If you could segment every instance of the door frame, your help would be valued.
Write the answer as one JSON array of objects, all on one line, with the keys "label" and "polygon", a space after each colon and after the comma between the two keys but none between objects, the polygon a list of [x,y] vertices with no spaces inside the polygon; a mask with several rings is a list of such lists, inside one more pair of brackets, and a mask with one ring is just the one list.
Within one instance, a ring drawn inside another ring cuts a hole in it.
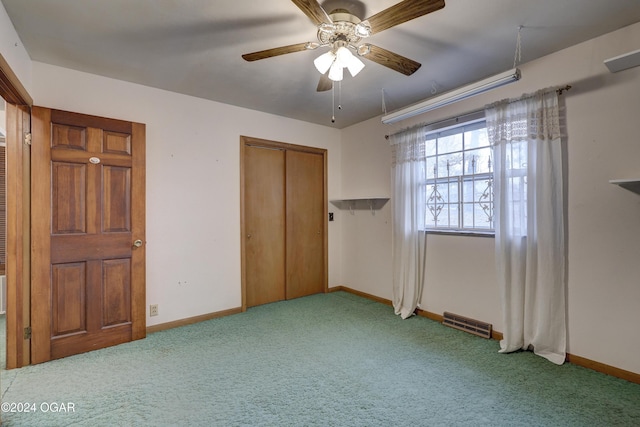
[{"label": "door frame", "polygon": [[7,208],[7,238],[6,247],[7,251],[6,268],[7,297],[6,328],[6,369],[18,368],[30,364],[30,339],[25,339],[25,328],[30,325],[30,156],[30,147],[24,138],[30,131],[30,108],[33,104],[33,100],[5,59],[0,53],[0,95],[6,102],[7,114],[6,163],[15,167],[8,167],[6,172],[7,194],[6,204]]},{"label": "door frame", "polygon": [[246,291],[246,257],[245,244],[246,240],[245,207],[245,166],[244,162],[245,154],[245,148],[247,145],[272,149],[290,150],[323,155],[323,267],[323,282],[324,292],[328,293],[328,185],[328,162],[326,149],[280,142],[240,135],[240,216],[241,228],[240,232],[241,252],[241,294],[242,304],[241,309],[243,313],[247,310]]}]

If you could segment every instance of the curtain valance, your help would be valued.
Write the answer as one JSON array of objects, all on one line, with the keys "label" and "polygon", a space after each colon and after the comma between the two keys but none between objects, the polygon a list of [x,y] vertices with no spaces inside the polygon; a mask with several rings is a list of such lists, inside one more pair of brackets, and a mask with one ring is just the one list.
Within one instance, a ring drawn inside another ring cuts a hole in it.
[{"label": "curtain valance", "polygon": [[494,145],[506,142],[539,140],[544,141],[559,140],[563,135],[560,117],[561,109],[559,105],[557,96],[545,96],[557,90],[555,89],[544,89],[531,94],[527,94],[517,99],[512,100],[508,99],[491,104],[486,107],[487,130],[489,139]]}]

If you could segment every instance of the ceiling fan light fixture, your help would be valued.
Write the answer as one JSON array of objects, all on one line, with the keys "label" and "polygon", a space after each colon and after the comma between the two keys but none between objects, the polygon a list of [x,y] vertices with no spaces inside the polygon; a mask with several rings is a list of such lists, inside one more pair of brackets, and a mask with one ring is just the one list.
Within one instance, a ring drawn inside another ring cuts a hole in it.
[{"label": "ceiling fan light fixture", "polygon": [[355,56],[353,54],[347,47],[342,46],[337,49],[336,54],[336,64],[343,68],[347,68],[352,76],[356,75],[364,68],[365,64]]},{"label": "ceiling fan light fixture", "polygon": [[342,46],[337,49],[335,54],[336,58],[336,59],[342,67],[347,67],[350,62],[353,57],[353,55],[349,50],[347,47]]},{"label": "ceiling fan light fixture", "polygon": [[355,34],[360,37],[365,38],[370,36],[372,31],[371,28],[370,24],[366,21],[362,21],[355,26]]},{"label": "ceiling fan light fixture", "polygon": [[355,77],[365,66],[365,64],[359,59],[355,56],[351,55],[349,62],[347,63],[347,67],[351,75],[351,76]]},{"label": "ceiling fan light fixture", "polygon": [[335,30],[335,25],[327,23],[322,23],[318,25],[318,31],[322,33],[333,33]]},{"label": "ceiling fan light fixture", "polygon": [[371,46],[368,44],[363,44],[357,47],[357,52],[359,56],[364,56],[370,53],[371,51]]},{"label": "ceiling fan light fixture", "polygon": [[336,60],[331,67],[328,75],[329,79],[333,81],[341,81],[343,78],[343,68]]},{"label": "ceiling fan light fixture", "polygon": [[336,56],[331,50],[317,57],[314,61],[314,64],[316,68],[321,74],[325,74],[335,62]]}]

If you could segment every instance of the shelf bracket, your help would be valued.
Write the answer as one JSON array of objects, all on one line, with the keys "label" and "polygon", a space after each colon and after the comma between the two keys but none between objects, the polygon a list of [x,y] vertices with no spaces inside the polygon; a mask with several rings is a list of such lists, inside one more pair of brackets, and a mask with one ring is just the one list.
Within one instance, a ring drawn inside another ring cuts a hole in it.
[{"label": "shelf bracket", "polygon": [[620,179],[618,180],[610,180],[609,183],[617,185],[624,189],[628,190],[637,194],[640,194],[640,179]]},{"label": "shelf bracket", "polygon": [[345,199],[331,200],[331,203],[340,209],[348,209],[351,215],[355,215],[355,210],[365,210],[368,208],[373,216],[377,215],[376,214],[375,210],[379,210],[389,201],[389,197],[374,197],[370,198],[361,198]]}]

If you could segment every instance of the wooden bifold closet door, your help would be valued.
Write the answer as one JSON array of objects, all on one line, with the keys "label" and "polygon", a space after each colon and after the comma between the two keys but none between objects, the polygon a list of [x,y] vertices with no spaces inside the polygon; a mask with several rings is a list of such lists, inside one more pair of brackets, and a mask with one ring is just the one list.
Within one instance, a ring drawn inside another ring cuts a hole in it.
[{"label": "wooden bifold closet door", "polygon": [[326,217],[326,150],[243,137],[241,141],[242,207],[242,254],[243,308],[324,292],[327,284]]}]

